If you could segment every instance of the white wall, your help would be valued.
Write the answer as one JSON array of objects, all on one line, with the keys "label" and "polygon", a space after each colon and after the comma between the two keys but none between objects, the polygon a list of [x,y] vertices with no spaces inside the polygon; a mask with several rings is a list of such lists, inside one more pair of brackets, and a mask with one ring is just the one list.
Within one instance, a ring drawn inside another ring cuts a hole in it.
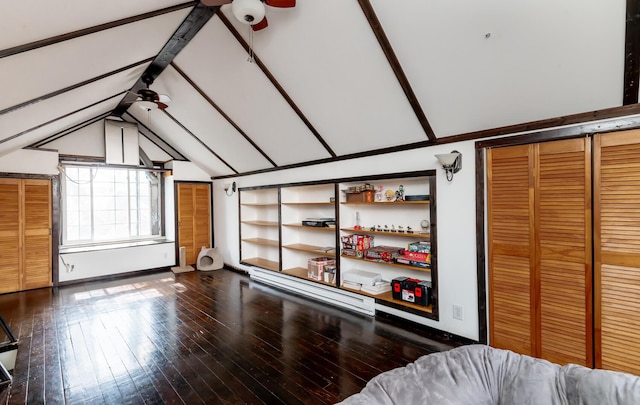
[{"label": "white wall", "polygon": [[0,172],[22,174],[31,174],[54,175],[58,175],[58,153],[54,151],[47,151],[27,149],[21,149],[0,157]]},{"label": "white wall", "polygon": [[173,242],[119,248],[96,250],[81,252],[61,254],[59,260],[59,281],[63,282],[124,273],[173,266],[175,262],[175,246]]},{"label": "white wall", "polygon": [[178,161],[171,161],[166,164],[165,167],[172,170],[172,175],[175,181],[211,181],[210,175],[209,175],[192,162]]},{"label": "white wall", "polygon": [[[437,146],[357,159],[230,179],[214,180],[214,236],[225,262],[240,268],[250,269],[239,264],[238,192],[229,197],[224,194],[223,185],[235,180],[239,187],[279,184],[357,176],[366,176],[399,172],[437,169],[438,281],[440,320],[436,321],[414,316],[416,321],[444,331],[475,340],[479,339],[478,329],[477,280],[476,270],[475,185],[475,149],[473,141]],[[455,175],[452,182],[448,182],[434,155],[438,153],[447,153],[455,149],[462,153],[462,170]],[[463,320],[454,320],[452,316],[453,304],[463,306]]]}]

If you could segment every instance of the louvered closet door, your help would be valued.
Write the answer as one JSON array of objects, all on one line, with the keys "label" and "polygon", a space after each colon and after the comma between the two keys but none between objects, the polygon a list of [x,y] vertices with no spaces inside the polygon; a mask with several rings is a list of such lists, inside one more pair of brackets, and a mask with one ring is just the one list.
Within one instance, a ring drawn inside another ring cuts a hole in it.
[{"label": "louvered closet door", "polygon": [[594,250],[595,285],[596,367],[640,374],[640,130],[634,130],[611,134],[598,135],[594,137]]},{"label": "louvered closet door", "polygon": [[194,221],[193,219],[195,214],[193,189],[192,184],[179,183],[177,186],[178,228],[178,241],[179,247],[186,247],[186,263],[191,264],[195,263],[194,256]]},{"label": "louvered closet door", "polygon": [[534,204],[533,159],[533,145],[491,149],[487,150],[489,269],[490,344],[495,347],[512,350],[521,354],[535,355],[533,295],[532,273],[530,271],[534,260],[533,215]]},{"label": "louvered closet door", "polygon": [[202,246],[210,247],[211,239],[210,198],[210,185],[206,184],[199,184],[194,186],[194,252],[193,263],[196,263],[198,255]]},{"label": "louvered closet door", "polygon": [[27,179],[23,180],[24,188],[24,255],[23,288],[30,289],[50,286],[52,282],[51,221],[51,182],[47,180],[35,180]]},{"label": "louvered closet door", "polygon": [[535,301],[539,302],[539,319],[536,339],[538,343],[538,357],[561,364],[574,363],[592,367],[592,325],[591,206],[591,184],[590,141],[586,138],[536,144],[538,160],[536,166],[535,222],[536,244],[536,262],[533,268],[536,281],[539,285],[539,297]]},{"label": "louvered closet door", "polygon": [[21,271],[22,261],[20,251],[20,238],[21,232],[20,209],[20,179],[4,179],[0,178],[0,284],[0,293],[12,292],[21,290]]},{"label": "louvered closet door", "polygon": [[178,238],[179,246],[184,246],[186,249],[186,264],[195,264],[199,253],[202,246],[210,247],[211,239],[211,202],[210,198],[211,194],[210,184],[178,183],[177,188],[178,226]]}]

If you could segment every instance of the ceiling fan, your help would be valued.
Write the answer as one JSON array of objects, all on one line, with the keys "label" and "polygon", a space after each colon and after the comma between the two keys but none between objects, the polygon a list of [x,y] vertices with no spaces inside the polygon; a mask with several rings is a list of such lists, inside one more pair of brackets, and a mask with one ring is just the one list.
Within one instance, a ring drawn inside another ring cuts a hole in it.
[{"label": "ceiling fan", "polygon": [[251,25],[253,31],[258,31],[267,27],[268,23],[267,19],[265,15],[266,11],[264,5],[280,8],[290,8],[296,6],[296,0],[200,0],[205,6],[220,6],[231,3],[232,5],[232,13],[241,23]]},{"label": "ceiling fan", "polygon": [[130,93],[135,94],[139,98],[134,102],[137,106],[146,111],[149,111],[155,109],[163,110],[167,108],[169,103],[171,102],[171,98],[167,95],[163,94],[159,94],[153,90],[148,87],[153,83],[153,79],[146,77],[141,78],[147,87],[141,89],[136,93],[129,91]]}]

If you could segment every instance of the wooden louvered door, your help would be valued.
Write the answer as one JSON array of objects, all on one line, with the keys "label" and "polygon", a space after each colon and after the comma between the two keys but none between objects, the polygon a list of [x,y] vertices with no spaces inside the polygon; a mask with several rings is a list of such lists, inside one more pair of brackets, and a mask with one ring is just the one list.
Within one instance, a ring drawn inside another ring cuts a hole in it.
[{"label": "wooden louvered door", "polygon": [[591,168],[590,139],[581,138],[537,144],[535,210],[536,262],[533,268],[539,288],[537,334],[538,357],[561,364],[573,363],[588,366],[593,364],[592,328],[591,203]]},{"label": "wooden louvered door", "polygon": [[640,129],[610,134],[594,135],[594,247],[595,321],[596,367],[632,373],[640,375],[640,169]]},{"label": "wooden louvered door", "polygon": [[490,339],[491,345],[565,364],[569,362],[588,365],[592,362],[591,315],[591,265],[590,156],[588,139],[573,140],[491,149],[487,151]]},{"label": "wooden louvered door", "polygon": [[24,263],[23,270],[23,289],[30,289],[50,286],[52,282],[51,215],[51,181],[47,180],[27,179],[23,181],[23,253]]},{"label": "wooden louvered door", "polygon": [[532,299],[534,295],[531,270],[534,260],[533,217],[530,215],[534,208],[533,191],[533,146],[527,145],[506,148],[488,149],[487,155],[488,201],[489,278],[490,342],[492,346],[530,355],[535,355],[534,324],[535,319]]},{"label": "wooden louvered door", "polygon": [[0,186],[0,246],[0,293],[12,292],[29,289],[52,286],[51,209],[51,180],[1,178]]},{"label": "wooden louvered door", "polygon": [[178,247],[186,247],[186,264],[195,264],[199,253],[202,246],[210,247],[211,239],[210,184],[190,183],[177,183],[177,190],[178,232]]},{"label": "wooden louvered door", "polygon": [[0,178],[0,279],[0,293],[12,292],[22,290],[22,277],[21,273],[22,263],[21,251],[20,247],[22,230],[22,224],[20,218],[20,180]]}]

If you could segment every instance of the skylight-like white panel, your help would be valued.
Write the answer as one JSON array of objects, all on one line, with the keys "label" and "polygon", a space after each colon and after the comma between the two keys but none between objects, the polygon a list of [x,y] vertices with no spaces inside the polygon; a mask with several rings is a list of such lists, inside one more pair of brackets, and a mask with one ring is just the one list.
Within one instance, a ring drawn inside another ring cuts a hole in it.
[{"label": "skylight-like white panel", "polygon": [[[254,47],[256,52],[326,140],[339,155],[358,152],[421,141],[428,139],[413,111],[357,1],[325,0],[321,1],[299,1],[294,9],[279,9],[267,7],[268,28],[254,34]],[[248,39],[248,31],[231,16],[230,20],[237,26],[243,36]],[[420,40],[415,38],[416,51],[420,51]]]},{"label": "skylight-like white panel", "polygon": [[62,1],[0,1],[0,24],[3,28],[3,32],[11,34],[0,36],[0,50],[2,50],[96,26],[118,20],[124,19],[160,9],[184,3],[180,0],[115,0],[103,1],[66,0]]},{"label": "skylight-like white panel", "polygon": [[[175,62],[246,134],[255,143],[278,165],[283,165],[330,157],[331,156],[254,62],[249,64],[247,53],[218,18],[214,17],[176,58]],[[277,80],[281,79],[280,75],[275,75]],[[291,90],[285,87],[285,92]]]},{"label": "skylight-like white panel", "polygon": [[624,60],[625,0],[511,1],[507,0],[475,1],[466,0],[442,1],[403,0],[401,8],[397,3],[384,0],[372,0],[373,6],[428,118],[438,136],[454,135],[618,106],[622,103]]},{"label": "skylight-like white panel", "polygon": [[46,94],[51,93],[155,56],[171,36],[186,14],[185,9],[173,13],[62,42],[0,59],[0,87],[4,93],[0,100],[0,110],[10,107]]}]

